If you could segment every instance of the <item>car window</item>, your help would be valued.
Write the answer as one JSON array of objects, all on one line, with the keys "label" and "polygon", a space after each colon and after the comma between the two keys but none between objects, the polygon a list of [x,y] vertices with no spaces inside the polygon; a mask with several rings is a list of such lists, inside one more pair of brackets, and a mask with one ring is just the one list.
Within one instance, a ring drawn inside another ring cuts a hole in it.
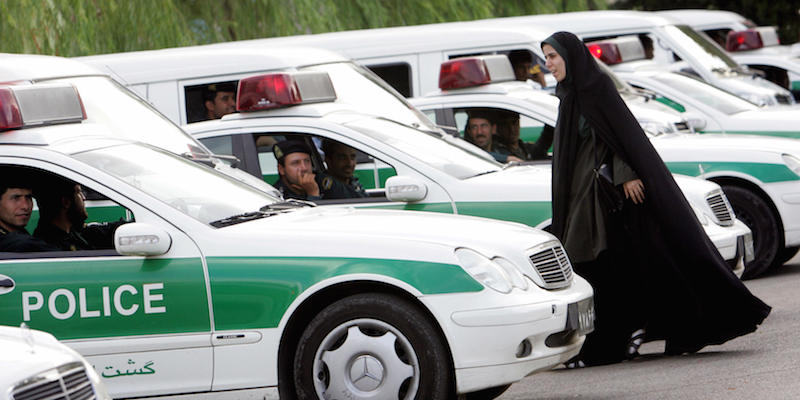
[{"label": "car window", "polygon": [[51,172],[33,168],[8,165],[0,165],[0,174],[12,173],[26,177],[25,181],[29,184],[34,204],[29,219],[21,235],[15,235],[11,240],[7,237],[0,237],[0,258],[63,257],[95,256],[100,255],[109,256],[118,255],[114,249],[113,236],[117,226],[136,220],[130,209],[106,197],[101,193],[79,183]]},{"label": "car window", "polygon": [[[312,153],[311,157],[315,172],[324,172],[328,167],[325,163],[325,155],[323,149],[323,143],[325,139],[319,136],[292,132],[293,133],[262,133],[253,135],[256,146],[261,175],[266,182],[273,184],[278,181],[278,164],[273,152],[273,144],[285,140],[296,140],[311,144]],[[397,175],[396,169],[391,165],[364,152],[356,147],[356,163],[354,175],[366,190],[385,188],[385,182],[389,177]]]}]

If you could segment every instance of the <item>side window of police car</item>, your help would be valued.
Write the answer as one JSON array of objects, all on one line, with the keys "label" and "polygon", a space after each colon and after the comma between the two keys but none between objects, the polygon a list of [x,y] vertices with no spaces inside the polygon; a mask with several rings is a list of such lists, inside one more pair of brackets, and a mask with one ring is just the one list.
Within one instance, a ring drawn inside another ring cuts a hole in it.
[{"label": "side window of police car", "polygon": [[[13,229],[3,229],[0,239],[0,259],[70,257],[105,256],[118,255],[114,248],[113,239],[115,229],[125,223],[133,221],[133,215],[128,209],[112,201],[100,193],[73,181],[42,170],[20,167],[0,166],[0,174],[12,173],[24,177],[23,181],[12,182],[10,186],[29,186],[15,189],[32,195],[33,201],[26,204],[19,204],[15,211],[19,217],[10,224],[3,217],[5,226]],[[3,187],[4,195],[11,193],[8,188]],[[7,209],[8,203],[4,202],[2,207]]]},{"label": "side window of police car", "polygon": [[[524,142],[535,142],[540,136],[542,132],[548,125],[535,119],[520,114],[520,139]],[[450,110],[454,115],[456,126],[462,137],[466,134],[466,128],[468,120],[468,116],[472,108],[467,109],[462,109]],[[500,113],[509,111],[501,109],[488,109],[491,110],[499,111]]]},{"label": "side window of police car", "polygon": [[[315,173],[328,173],[329,166],[325,164],[324,143],[326,139],[318,136],[304,134],[286,133],[279,134],[275,133],[267,134],[254,134],[253,138],[255,143],[261,176],[267,183],[274,184],[279,178],[278,174],[277,161],[273,153],[273,144],[285,140],[295,140],[305,142],[308,147],[312,151],[311,158]],[[385,197],[384,191],[380,188],[385,187],[385,181],[390,177],[396,175],[396,171],[392,166],[365,153],[358,149],[354,149],[356,160],[355,168],[353,172],[354,182],[358,182],[371,197]],[[335,141],[331,143],[340,143]]]}]

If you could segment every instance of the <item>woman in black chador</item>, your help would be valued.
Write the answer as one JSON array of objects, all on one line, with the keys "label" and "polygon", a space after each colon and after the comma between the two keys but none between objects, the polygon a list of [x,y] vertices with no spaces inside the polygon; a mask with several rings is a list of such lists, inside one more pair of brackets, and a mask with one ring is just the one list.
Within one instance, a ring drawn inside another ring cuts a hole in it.
[{"label": "woman in black chador", "polygon": [[[610,78],[602,73],[582,41],[569,32],[557,32],[541,43],[549,68],[558,82],[556,93],[560,99],[559,114],[555,130],[552,187],[553,210],[552,231],[563,243],[577,273],[587,279],[595,289],[596,329],[588,337],[579,357],[587,366],[623,361],[628,355],[628,344],[632,332],[645,327],[647,340],[665,339],[667,354],[695,352],[707,345],[717,344],[754,331],[772,309],[753,295],[731,271],[707,236],[667,168],[618,94]],[[620,211],[603,200],[602,176],[596,177],[596,169],[604,163],[613,174],[611,180],[624,194],[623,206]]]}]

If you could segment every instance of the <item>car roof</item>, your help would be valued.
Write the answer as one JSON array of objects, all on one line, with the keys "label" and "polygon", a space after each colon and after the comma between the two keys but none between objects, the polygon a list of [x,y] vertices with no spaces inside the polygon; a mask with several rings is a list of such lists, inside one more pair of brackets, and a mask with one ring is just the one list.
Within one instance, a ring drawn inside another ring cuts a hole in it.
[{"label": "car roof", "polygon": [[[544,37],[553,31],[547,28],[541,29],[542,33],[535,35],[515,29],[506,29],[502,27],[487,27],[475,26],[465,22],[447,23],[346,31],[272,38],[216,44],[218,48],[257,46],[264,47],[280,45],[300,45],[315,46],[338,52],[350,58],[372,58],[409,53],[436,51],[464,48],[477,48],[485,46],[493,46],[536,42],[538,37]],[[538,28],[532,28],[532,32],[537,32]]]},{"label": "car roof", "polygon": [[40,55],[16,54],[0,53],[0,82],[29,81],[33,81],[72,76],[101,75],[100,71],[89,66],[73,60],[61,57]]},{"label": "car roof", "polygon": [[200,46],[109,54],[76,58],[74,59],[103,70],[113,76],[130,85],[148,82],[155,82],[240,73],[257,72],[268,70],[282,70],[306,66],[349,61],[336,53],[321,49],[306,47],[281,47],[257,48],[242,45],[230,46],[204,45]]},{"label": "car roof", "polygon": [[746,18],[734,12],[721,10],[693,9],[683,9],[681,10],[669,10],[656,12],[656,14],[668,17],[681,22],[692,26],[725,22],[729,22],[742,23]]},{"label": "car roof", "polygon": [[550,27],[561,30],[566,30],[578,34],[585,32],[606,31],[617,31],[635,29],[645,29],[654,27],[675,24],[672,20],[649,12],[620,10],[610,10],[606,11],[590,11],[570,12],[554,14],[544,14],[477,20],[472,22],[478,24],[490,24],[511,25],[528,24],[541,27]]}]

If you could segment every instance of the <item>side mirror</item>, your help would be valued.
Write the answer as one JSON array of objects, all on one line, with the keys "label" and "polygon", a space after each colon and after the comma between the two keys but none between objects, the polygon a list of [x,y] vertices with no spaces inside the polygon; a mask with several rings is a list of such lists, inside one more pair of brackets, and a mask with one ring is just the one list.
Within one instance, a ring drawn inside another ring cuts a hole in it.
[{"label": "side mirror", "polygon": [[171,237],[165,230],[145,223],[134,222],[122,225],[117,228],[114,235],[114,242],[116,251],[122,255],[135,256],[153,256],[165,254],[171,246]]},{"label": "side mirror", "polygon": [[385,184],[386,190],[386,196],[390,201],[413,202],[423,200],[427,194],[427,187],[424,182],[412,177],[406,176],[394,176],[389,178],[388,178]]},{"label": "side mirror", "polygon": [[697,114],[686,112],[684,116],[690,128],[694,132],[698,132],[703,130],[707,125],[707,120],[702,116]]}]

